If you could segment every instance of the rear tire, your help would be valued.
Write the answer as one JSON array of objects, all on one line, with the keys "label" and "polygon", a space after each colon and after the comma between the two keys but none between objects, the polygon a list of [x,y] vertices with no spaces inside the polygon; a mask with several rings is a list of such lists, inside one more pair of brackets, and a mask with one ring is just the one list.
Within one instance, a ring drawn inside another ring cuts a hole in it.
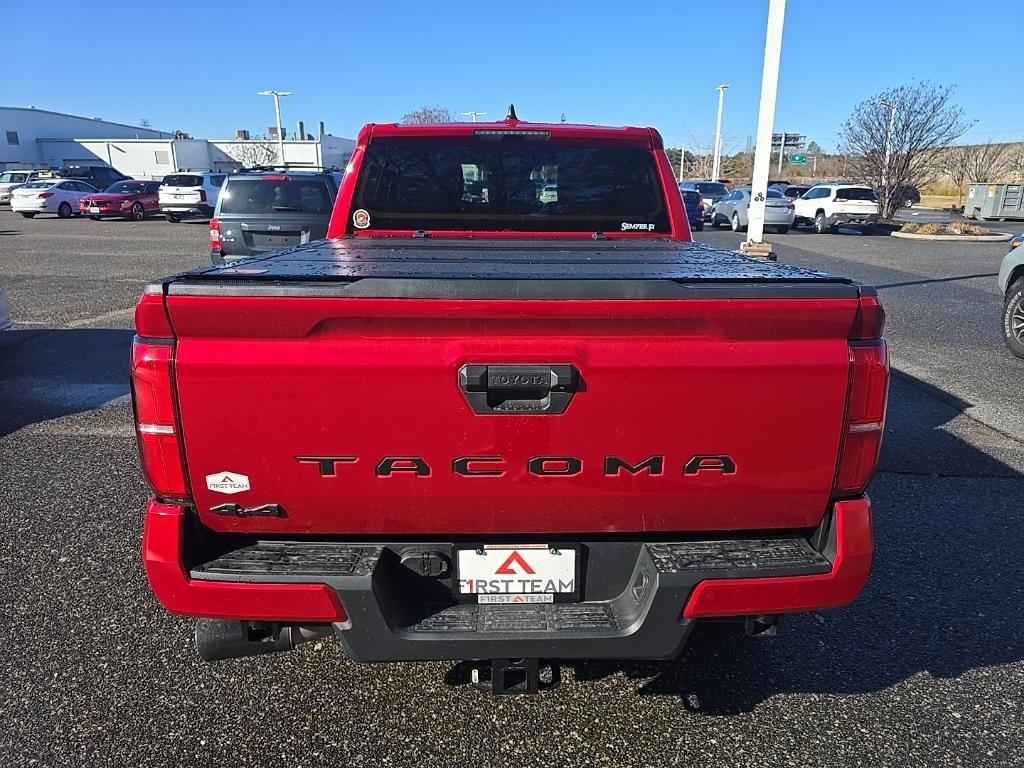
[{"label": "rear tire", "polygon": [[775,231],[779,234],[787,234],[790,230],[790,225],[780,225],[775,227]]},{"label": "rear tire", "polygon": [[20,212],[21,216],[25,218],[32,218],[37,214],[34,212]]},{"label": "rear tire", "polygon": [[831,224],[829,224],[823,212],[818,212],[815,217],[814,222],[814,229],[817,234],[831,234],[834,230]]},{"label": "rear tire", "polygon": [[132,206],[130,212],[130,216],[133,221],[141,221],[145,219],[145,209],[141,203],[136,202]]},{"label": "rear tire", "polygon": [[179,214],[169,213],[165,213],[165,217],[168,222],[175,223],[180,223],[183,217]]},{"label": "rear tire", "polygon": [[703,220],[692,225],[692,229],[695,231],[699,232],[703,231],[704,227],[704,225]]},{"label": "rear tire", "polygon": [[73,214],[71,206],[66,202],[62,202],[58,207],[57,214],[59,218],[64,219],[70,218]]},{"label": "rear tire", "polygon": [[1008,289],[1003,312],[1003,330],[1004,340],[1010,352],[1020,358],[1024,359],[1024,278],[1019,278]]}]

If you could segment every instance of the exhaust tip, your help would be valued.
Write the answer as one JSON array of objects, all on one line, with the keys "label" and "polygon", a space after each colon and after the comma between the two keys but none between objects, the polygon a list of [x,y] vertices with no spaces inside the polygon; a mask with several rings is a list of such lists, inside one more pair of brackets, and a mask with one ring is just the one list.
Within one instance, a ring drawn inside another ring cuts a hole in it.
[{"label": "exhaust tip", "polygon": [[323,638],[332,632],[331,624],[305,626],[202,618],[197,621],[195,629],[195,641],[198,654],[203,660],[210,661],[244,657],[292,650],[297,644]]}]

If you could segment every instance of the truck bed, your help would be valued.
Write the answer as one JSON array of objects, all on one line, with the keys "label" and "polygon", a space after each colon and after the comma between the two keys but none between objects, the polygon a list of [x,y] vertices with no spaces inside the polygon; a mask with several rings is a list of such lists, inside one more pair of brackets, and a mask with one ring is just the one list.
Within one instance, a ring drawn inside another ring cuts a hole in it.
[{"label": "truck bed", "polygon": [[450,239],[346,237],[297,247],[224,265],[199,269],[170,278],[169,293],[193,295],[329,295],[392,297],[513,298],[612,298],[657,299],[709,294],[735,296],[856,297],[859,289],[847,278],[782,263],[752,258],[697,243],[666,240],[515,241]]}]

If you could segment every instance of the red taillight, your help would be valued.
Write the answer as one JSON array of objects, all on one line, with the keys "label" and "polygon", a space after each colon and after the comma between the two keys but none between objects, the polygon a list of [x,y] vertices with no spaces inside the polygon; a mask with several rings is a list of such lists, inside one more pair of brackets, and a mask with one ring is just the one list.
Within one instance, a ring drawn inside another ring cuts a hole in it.
[{"label": "red taillight", "polygon": [[209,241],[211,250],[220,250],[222,245],[221,237],[219,229],[219,222],[216,218],[212,218],[209,223],[210,228],[209,235]]},{"label": "red taillight", "polygon": [[55,194],[51,192],[45,192],[37,195],[38,200],[39,199],[46,199],[51,197]]},{"label": "red taillight", "polygon": [[702,197],[700,193],[697,193],[697,205],[699,206],[703,206],[704,202]]},{"label": "red taillight", "polygon": [[137,436],[143,473],[158,497],[169,499],[186,499],[188,494],[173,392],[173,372],[174,342],[173,338],[152,338],[141,334],[171,332],[163,308],[163,298],[161,294],[145,293],[136,309],[137,330],[140,334],[134,338],[132,349],[131,378]]},{"label": "red taillight", "polygon": [[883,435],[888,391],[889,365],[886,343],[881,338],[868,341],[851,341],[849,345],[850,372],[849,387],[844,428],[834,490],[835,497],[850,497],[862,494],[874,474],[877,465]]},{"label": "red taillight", "polygon": [[795,209],[795,205],[791,202],[787,202],[786,206],[788,210],[793,210]]},{"label": "red taillight", "polygon": [[287,181],[291,179],[287,175],[273,174],[268,174],[261,177],[261,180],[266,182],[269,181],[274,182],[283,181]]}]

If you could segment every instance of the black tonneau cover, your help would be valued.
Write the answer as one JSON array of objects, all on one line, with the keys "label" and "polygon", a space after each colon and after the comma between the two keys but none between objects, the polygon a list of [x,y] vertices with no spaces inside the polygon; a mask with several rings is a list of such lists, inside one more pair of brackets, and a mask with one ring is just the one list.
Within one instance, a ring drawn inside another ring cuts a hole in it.
[{"label": "black tonneau cover", "polygon": [[686,295],[724,295],[818,297],[858,296],[859,288],[846,278],[777,262],[752,258],[699,243],[664,240],[504,240],[425,238],[376,238],[348,236],[191,271],[163,281],[170,295],[323,295],[463,298],[680,298]]}]

